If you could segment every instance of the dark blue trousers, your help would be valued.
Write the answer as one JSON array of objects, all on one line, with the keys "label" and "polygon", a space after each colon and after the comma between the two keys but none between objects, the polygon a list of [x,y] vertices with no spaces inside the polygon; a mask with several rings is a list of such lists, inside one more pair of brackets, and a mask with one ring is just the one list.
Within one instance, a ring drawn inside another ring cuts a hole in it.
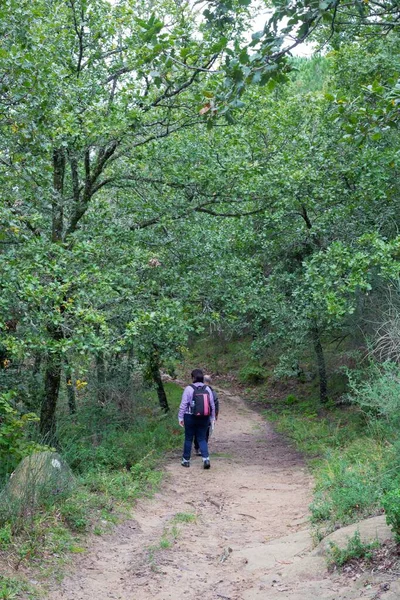
[{"label": "dark blue trousers", "polygon": [[198,442],[202,457],[207,459],[209,455],[208,450],[208,445],[206,439],[207,430],[209,425],[210,419],[208,416],[200,417],[185,413],[184,418],[185,438],[183,450],[183,459],[189,460],[191,455],[191,451],[194,437],[196,437]]}]

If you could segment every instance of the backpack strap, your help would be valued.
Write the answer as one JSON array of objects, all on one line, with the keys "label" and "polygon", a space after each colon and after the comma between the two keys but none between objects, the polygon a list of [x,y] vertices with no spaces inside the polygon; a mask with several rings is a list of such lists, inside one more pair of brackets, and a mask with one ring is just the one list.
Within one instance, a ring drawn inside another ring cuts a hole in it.
[{"label": "backpack strap", "polygon": [[192,387],[194,391],[197,391],[204,390],[204,388],[208,387],[206,383],[205,385],[204,382],[200,388],[200,386],[196,386],[193,384],[190,385],[190,387]]}]

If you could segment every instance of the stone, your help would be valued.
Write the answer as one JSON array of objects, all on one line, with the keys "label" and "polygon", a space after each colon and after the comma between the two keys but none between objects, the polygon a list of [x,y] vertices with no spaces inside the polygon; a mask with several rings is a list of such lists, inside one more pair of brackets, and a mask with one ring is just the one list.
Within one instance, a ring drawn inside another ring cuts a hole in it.
[{"label": "stone", "polygon": [[3,507],[7,505],[14,514],[16,509],[23,513],[31,511],[44,500],[66,493],[71,489],[74,483],[74,477],[70,468],[58,453],[50,451],[44,451],[35,453],[23,459],[14,471],[1,494],[0,503]]},{"label": "stone", "polygon": [[393,534],[390,528],[386,523],[385,515],[379,515],[342,528],[330,534],[323,539],[313,552],[314,555],[325,556],[330,547],[331,542],[341,549],[345,549],[348,545],[350,539],[358,531],[360,535],[360,539],[362,543],[369,543],[377,540],[381,543],[387,540],[393,539]]}]

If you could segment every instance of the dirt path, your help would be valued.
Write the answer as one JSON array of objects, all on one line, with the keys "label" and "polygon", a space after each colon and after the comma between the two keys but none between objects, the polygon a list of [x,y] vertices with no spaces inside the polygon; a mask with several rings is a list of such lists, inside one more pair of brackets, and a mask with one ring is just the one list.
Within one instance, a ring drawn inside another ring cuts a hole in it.
[{"label": "dirt path", "polygon": [[[49,600],[97,600],[114,599],[131,600],[204,599],[241,599],[244,590],[252,588],[258,573],[266,572],[262,565],[250,571],[246,568],[249,560],[245,553],[260,548],[271,540],[305,528],[312,482],[300,456],[284,442],[258,414],[246,407],[239,397],[221,393],[221,417],[210,442],[211,470],[203,471],[201,457],[193,457],[190,469],[181,468],[179,461],[180,453],[168,461],[166,482],[154,498],[140,501],[134,509],[134,519],[119,525],[112,534],[95,539],[89,552],[78,559],[73,572],[48,596]],[[196,522],[184,522],[195,514]]]},{"label": "dirt path", "polygon": [[144,499],[135,506],[132,519],[117,526],[112,534],[92,539],[89,552],[77,559],[74,569],[48,596],[48,600],[280,600],[400,600],[400,581],[365,572],[360,577],[352,578],[327,573],[325,560],[318,547],[312,551],[312,542],[307,526],[308,506],[311,499],[312,480],[301,458],[258,414],[246,407],[239,397],[221,392],[221,418],[210,443],[212,470],[203,471],[201,458],[194,457],[190,469],[180,467],[180,452],[166,460],[167,475],[161,490],[151,499]]}]

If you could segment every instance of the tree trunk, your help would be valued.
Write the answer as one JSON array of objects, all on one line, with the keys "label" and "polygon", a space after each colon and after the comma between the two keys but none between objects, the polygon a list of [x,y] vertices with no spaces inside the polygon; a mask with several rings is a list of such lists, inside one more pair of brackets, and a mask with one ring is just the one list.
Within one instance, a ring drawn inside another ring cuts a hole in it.
[{"label": "tree trunk", "polygon": [[32,372],[29,383],[29,398],[26,402],[27,407],[35,413],[40,407],[42,402],[43,396],[43,387],[42,383],[41,374],[42,354],[38,353],[34,357],[34,362]]},{"label": "tree trunk", "polygon": [[76,399],[75,388],[73,384],[72,377],[72,370],[70,365],[67,359],[65,359],[64,364],[65,379],[67,392],[68,403],[70,414],[76,414]]},{"label": "tree trunk", "polygon": [[60,385],[62,368],[61,365],[61,357],[57,354],[52,356],[48,357],[45,373],[45,392],[42,404],[40,418],[40,432],[47,443],[51,443],[55,440],[56,420],[56,410]]},{"label": "tree trunk", "polygon": [[312,334],[318,369],[319,379],[320,395],[320,399],[321,403],[326,403],[328,399],[327,384],[327,377],[326,364],[323,349],[321,342],[319,329],[316,325],[312,330]]},{"label": "tree trunk", "polygon": [[[39,429],[41,434],[46,438],[46,441],[51,442],[55,439],[56,419],[56,410],[60,386],[62,367],[62,363],[61,354],[58,348],[58,344],[63,337],[63,333],[61,327],[49,322],[47,328],[55,347],[54,353],[49,353],[46,360],[44,397],[42,402]],[[61,148],[55,148],[53,151],[53,187],[52,210],[52,233],[51,242],[58,243],[62,242],[63,234],[63,196],[65,172],[65,151]]]},{"label": "tree trunk", "polygon": [[63,194],[65,170],[65,153],[63,149],[54,149],[53,154],[53,188],[54,186],[52,205],[52,241],[57,243],[61,241],[63,236]]},{"label": "tree trunk", "polygon": [[97,397],[98,403],[103,407],[106,403],[106,370],[103,352],[99,352],[96,357],[97,382]]},{"label": "tree trunk", "polygon": [[160,373],[158,357],[156,350],[151,357],[149,366],[150,368],[150,374],[152,379],[155,384],[159,402],[161,408],[166,414],[169,410],[169,406],[166,394],[161,377]]}]

